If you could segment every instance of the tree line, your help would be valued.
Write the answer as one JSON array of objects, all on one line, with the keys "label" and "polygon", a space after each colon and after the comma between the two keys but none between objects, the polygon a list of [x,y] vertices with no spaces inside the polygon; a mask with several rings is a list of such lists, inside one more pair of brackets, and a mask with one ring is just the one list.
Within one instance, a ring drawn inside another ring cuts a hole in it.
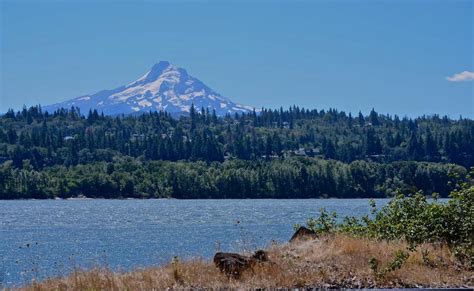
[{"label": "tree line", "polygon": [[37,199],[78,197],[83,196],[94,198],[177,198],[181,199],[222,198],[379,198],[394,196],[399,190],[408,193],[422,191],[427,194],[437,193],[446,198],[457,179],[466,177],[467,170],[460,165],[423,162],[407,162],[379,163],[368,161],[355,161],[348,164],[338,161],[304,157],[294,157],[265,161],[227,160],[223,162],[189,161],[145,161],[127,157],[116,159],[112,162],[97,162],[67,167],[62,165],[58,165],[37,170],[27,163],[22,169],[14,167],[11,160],[0,165],[0,199]]},{"label": "tree line", "polygon": [[357,117],[335,110],[307,110],[294,106],[286,110],[269,110],[217,117],[214,111],[191,108],[190,115],[176,118],[165,112],[152,112],[134,116],[105,116],[93,110],[84,115],[76,108],[61,109],[51,113],[43,111],[39,105],[16,112],[10,110],[0,118],[0,198],[36,198],[69,197],[82,194],[87,196],[124,197],[231,198],[385,197],[400,188],[445,194],[450,190],[446,183],[453,172],[464,176],[466,167],[474,166],[474,121],[466,118],[453,119],[436,116],[424,116],[413,119],[379,114],[373,109],[367,117],[360,113]]},{"label": "tree line", "polygon": [[13,160],[15,166],[21,169],[23,160],[29,160],[36,169],[53,165],[74,165],[103,160],[116,155],[143,157],[148,160],[192,160],[221,161],[230,157],[248,160],[266,159],[291,155],[314,156],[348,162],[359,160],[374,160],[380,162],[407,160],[455,163],[467,167],[474,166],[474,121],[469,119],[452,120],[447,117],[432,116],[413,119],[381,115],[372,110],[368,116],[359,115],[356,119],[349,114],[332,109],[325,111],[299,109],[295,107],[285,110],[269,110],[219,118],[212,112],[202,109],[200,113],[192,107],[189,117],[174,118],[165,112],[148,113],[137,116],[106,116],[91,110],[85,117],[75,108],[58,110],[50,114],[42,111],[39,105],[16,113],[10,110],[0,118],[0,157]]}]

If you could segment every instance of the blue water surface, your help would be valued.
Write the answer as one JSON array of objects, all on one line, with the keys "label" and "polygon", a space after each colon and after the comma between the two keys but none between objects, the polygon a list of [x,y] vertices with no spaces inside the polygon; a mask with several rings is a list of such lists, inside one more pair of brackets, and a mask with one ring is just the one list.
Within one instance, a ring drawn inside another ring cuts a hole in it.
[{"label": "blue water surface", "polygon": [[[25,284],[34,279],[40,280],[47,277],[65,275],[77,268],[91,268],[95,266],[106,266],[114,270],[127,270],[142,267],[159,265],[170,261],[174,255],[183,259],[212,257],[216,250],[233,251],[251,250],[268,246],[272,241],[285,242],[290,238],[293,232],[293,225],[297,223],[303,224],[308,217],[315,216],[322,207],[329,211],[337,211],[340,216],[361,216],[370,213],[368,199],[358,199],[258,200],[86,200],[46,200],[0,201],[0,286],[16,286]],[[387,199],[377,199],[377,207],[387,203]]]}]

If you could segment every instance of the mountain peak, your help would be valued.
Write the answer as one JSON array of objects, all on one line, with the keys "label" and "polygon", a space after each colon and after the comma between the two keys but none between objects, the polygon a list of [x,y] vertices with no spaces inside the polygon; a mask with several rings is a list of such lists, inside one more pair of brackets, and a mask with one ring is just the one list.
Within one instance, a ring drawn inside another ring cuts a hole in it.
[{"label": "mountain peak", "polygon": [[157,64],[156,62],[153,66],[154,67],[163,66],[167,66],[165,67],[172,65],[169,61],[164,60],[160,60],[160,62],[159,60]]},{"label": "mountain peak", "polygon": [[106,90],[90,95],[83,96],[72,99],[68,101],[48,106],[44,109],[51,111],[61,107],[68,108],[72,106],[79,107],[82,112],[86,112],[90,109],[96,109],[107,114],[124,114],[162,110],[175,114],[189,113],[192,104],[197,108],[205,107],[211,110],[214,109],[218,115],[224,115],[227,113],[242,113],[251,111],[253,107],[245,106],[233,102],[219,94],[196,78],[188,74],[185,69],[177,67],[166,61],[159,61],[143,76],[130,84],[111,90]]},{"label": "mountain peak", "polygon": [[149,73],[157,74],[161,74],[164,71],[171,66],[172,67],[173,67],[170,62],[166,61],[159,61],[159,62],[153,65]]}]

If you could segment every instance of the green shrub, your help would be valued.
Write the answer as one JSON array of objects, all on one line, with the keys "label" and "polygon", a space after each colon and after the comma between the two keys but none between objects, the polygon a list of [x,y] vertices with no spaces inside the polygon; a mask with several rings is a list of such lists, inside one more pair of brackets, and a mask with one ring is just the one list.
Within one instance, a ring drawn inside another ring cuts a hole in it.
[{"label": "green shrub", "polygon": [[323,208],[320,209],[320,214],[318,218],[309,218],[307,221],[307,227],[312,230],[319,234],[320,233],[330,233],[334,232],[337,228],[337,224],[336,219],[337,216],[336,212],[329,213]]},{"label": "green shrub", "polygon": [[438,202],[436,195],[432,195],[434,199],[429,200],[420,192],[409,195],[397,194],[388,204],[377,210],[375,202],[371,201],[371,216],[365,216],[361,218],[351,217],[345,217],[342,223],[336,224],[336,214],[330,215],[323,209],[318,218],[310,218],[307,223],[308,227],[318,232],[337,232],[350,234],[356,236],[384,240],[404,240],[408,243],[411,250],[415,249],[418,244],[438,242],[447,244],[458,260],[472,268],[474,264],[474,186],[473,182],[474,168],[466,181],[458,184],[455,190],[450,193],[450,200],[446,203]]}]

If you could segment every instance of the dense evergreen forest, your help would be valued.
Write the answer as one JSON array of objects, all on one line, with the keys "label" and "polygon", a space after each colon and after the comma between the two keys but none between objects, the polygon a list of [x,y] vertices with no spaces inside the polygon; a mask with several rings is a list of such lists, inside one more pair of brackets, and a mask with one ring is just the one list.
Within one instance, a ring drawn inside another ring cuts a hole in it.
[{"label": "dense evergreen forest", "polygon": [[406,192],[423,191],[426,195],[436,191],[444,197],[452,190],[449,181],[465,177],[468,168],[474,166],[474,120],[460,118],[455,120],[437,115],[412,119],[378,114],[373,109],[368,116],[353,116],[337,110],[310,110],[292,107],[287,110],[271,110],[221,117],[208,110],[191,108],[190,115],[175,118],[164,112],[152,112],[136,116],[105,116],[94,110],[82,115],[76,108],[58,110],[52,113],[43,112],[39,105],[16,112],[10,110],[0,118],[0,199],[72,197],[79,196],[113,198],[121,197],[234,198],[387,197],[395,194],[398,189]]}]

